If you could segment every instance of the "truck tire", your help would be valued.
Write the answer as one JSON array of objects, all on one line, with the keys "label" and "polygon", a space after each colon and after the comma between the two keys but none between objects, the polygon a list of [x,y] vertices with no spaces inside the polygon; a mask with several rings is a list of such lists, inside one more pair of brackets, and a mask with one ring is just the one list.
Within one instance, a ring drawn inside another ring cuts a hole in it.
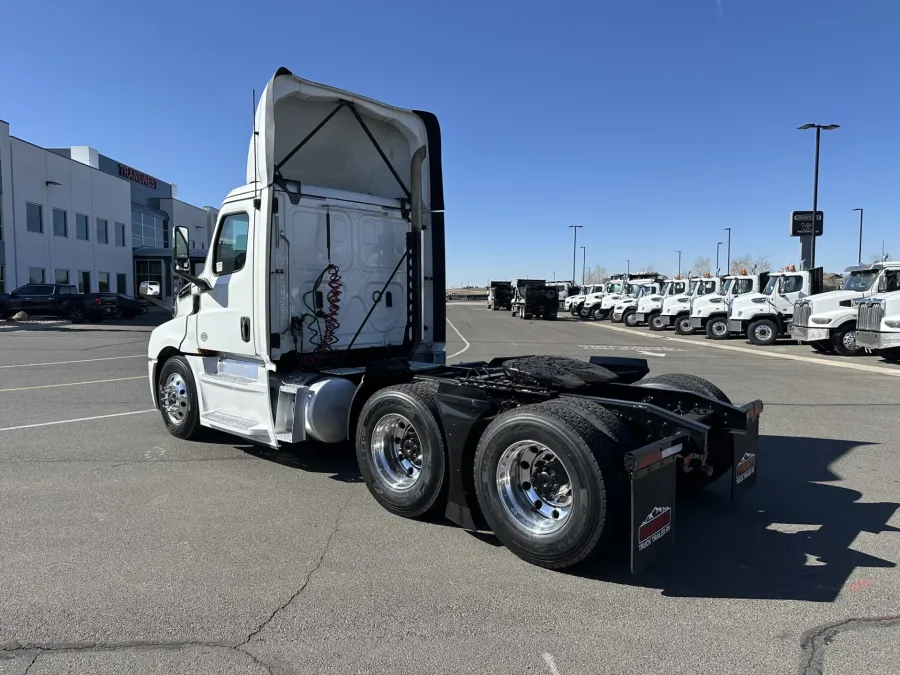
[{"label": "truck tire", "polygon": [[607,318],[608,314],[604,312],[600,306],[595,306],[592,310],[590,315],[592,320],[597,321],[602,320]]},{"label": "truck tire", "polygon": [[72,304],[66,310],[66,317],[74,324],[80,324],[84,322],[86,318],[86,309],[80,304]]},{"label": "truck tire", "polygon": [[583,304],[579,306],[578,312],[578,316],[583,319],[588,319],[591,315],[591,309]]},{"label": "truck tire", "polygon": [[752,344],[762,346],[768,346],[774,344],[778,337],[779,331],[778,326],[774,320],[765,318],[751,322],[747,330],[747,337]]},{"label": "truck tire", "polygon": [[635,310],[627,310],[623,313],[622,320],[623,324],[629,327],[636,327],[638,324],[637,319],[637,315]]},{"label": "truck tire", "polygon": [[650,313],[648,317],[648,325],[650,330],[655,331],[661,331],[665,330],[665,326],[661,322],[661,311],[656,311]]},{"label": "truck tire", "polygon": [[372,496],[389,512],[407,518],[424,518],[444,511],[447,495],[447,462],[443,434],[438,422],[439,417],[435,399],[436,385],[413,383],[392,386],[379,390],[366,401],[360,413],[355,442],[359,469]]},{"label": "truck tire", "polygon": [[579,316],[580,310],[582,306],[581,304],[573,304],[569,310],[571,315],[574,316]]},{"label": "truck tire", "polygon": [[864,353],[864,349],[857,344],[856,337],[856,323],[852,321],[842,325],[831,337],[831,345],[835,353],[841,356],[856,356]]},{"label": "truck tire", "polygon": [[184,440],[192,440],[200,438],[205,431],[200,423],[197,387],[191,368],[183,356],[174,356],[166,361],[161,368],[157,382],[158,407],[165,425],[171,435]]},{"label": "truck tire", "polygon": [[[684,494],[693,494],[700,491],[727,473],[731,466],[733,453],[734,440],[729,432],[716,433],[712,431],[709,440],[711,447],[708,463],[713,469],[712,476],[696,469],[686,473],[680,464],[676,475],[677,490]],[[702,394],[726,403],[732,403],[727,395],[712,382],[691,374],[676,373],[648,377],[636,383],[639,387],[658,388]]]},{"label": "truck tire", "polygon": [[725,340],[729,338],[728,322],[727,317],[721,316],[709,318],[706,324],[705,331],[708,338],[715,340]]},{"label": "truck tire", "polygon": [[675,318],[675,330],[678,335],[692,335],[694,331],[690,324],[690,315],[681,315]]},{"label": "truck tire", "polygon": [[593,425],[576,409],[557,400],[522,407],[499,415],[486,429],[479,441],[475,457],[475,489],[483,515],[497,537],[513,553],[532,564],[552,569],[569,567],[602,550],[626,518],[627,480],[622,459],[624,452],[608,432]]}]

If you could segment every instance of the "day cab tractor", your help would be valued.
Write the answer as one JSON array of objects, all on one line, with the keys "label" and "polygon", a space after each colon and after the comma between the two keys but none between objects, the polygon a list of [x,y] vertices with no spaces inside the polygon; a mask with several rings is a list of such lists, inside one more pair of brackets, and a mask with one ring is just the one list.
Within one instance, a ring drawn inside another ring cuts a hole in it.
[{"label": "day cab tractor", "polygon": [[188,255],[189,230],[179,225],[174,231],[173,268],[189,290],[177,299],[173,318],[152,331],[147,351],[151,400],[169,433],[180,439],[199,439],[211,428],[255,444],[303,453],[307,442],[336,451],[352,445],[361,475],[374,501],[396,516],[420,519],[446,518],[468,530],[488,529],[513,553],[531,563],[556,570],[569,567],[628,542],[633,572],[656,561],[675,541],[677,494],[697,492],[729,473],[733,498],[756,484],[761,401],[735,406],[717,386],[694,375],[650,375],[646,360],[596,357],[588,361],[541,355],[498,358],[445,365],[446,287],[440,126],[433,113],[400,108],[300,78],[282,67],[267,83],[258,105],[248,155],[246,184],[231,191],[221,206],[204,270],[193,274]]},{"label": "day cab tractor", "polygon": [[612,315],[615,305],[622,300],[634,298],[641,286],[658,277],[655,273],[627,275],[622,279],[621,290],[606,294],[598,298],[586,298],[581,316],[595,321],[607,319]]},{"label": "day cab tractor", "polygon": [[585,295],[581,302],[577,306],[577,310],[574,304],[571,313],[575,316],[584,319],[588,319],[592,318],[592,308],[596,305],[601,302],[604,297],[615,294],[620,294],[623,289],[623,279],[625,275],[618,274],[612,276],[611,279],[601,286],[601,289]]},{"label": "day cab tractor", "polygon": [[811,345],[816,351],[824,353],[834,352],[842,356],[858,355],[866,350],[857,340],[857,306],[853,301],[900,289],[900,262],[882,262],[869,265],[848,266],[842,289],[799,299],[795,303],[790,333],[792,338]]},{"label": "day cab tractor", "polygon": [[577,316],[586,296],[591,294],[605,292],[606,284],[599,284],[587,285],[580,288],[578,294],[570,295],[564,299],[564,310],[568,312],[573,316]]},{"label": "day cab tractor", "polygon": [[512,316],[522,319],[535,319],[556,320],[558,313],[558,290],[554,285],[548,285],[544,280],[520,279],[516,282],[515,294],[512,303]]},{"label": "day cab tractor", "polygon": [[792,265],[780,271],[769,273],[769,278],[763,290],[759,293],[747,293],[732,300],[728,323],[729,334],[745,335],[753,345],[772,345],[779,337],[789,337],[795,304],[800,300],[821,293],[823,286],[823,269],[819,267],[811,270],[798,270]]},{"label": "day cab tractor", "polygon": [[663,303],[666,298],[678,296],[689,292],[689,281],[678,276],[664,282],[659,294],[644,295],[639,299],[636,311],[636,325],[646,324],[655,330],[662,330],[661,315]]},{"label": "day cab tractor", "polygon": [[758,293],[766,285],[768,278],[768,273],[754,274],[747,274],[746,270],[741,270],[739,275],[728,275],[723,278],[723,285],[720,293],[706,295],[695,298],[691,304],[690,324],[693,331],[704,331],[708,339],[721,340],[728,339],[730,335],[728,329],[728,319],[731,303],[734,298],[748,293]]},{"label": "day cab tractor", "polygon": [[494,311],[511,309],[512,303],[515,293],[515,289],[510,281],[491,281],[488,292],[487,307]]},{"label": "day cab tractor", "polygon": [[626,326],[633,327],[638,325],[637,316],[637,308],[641,299],[646,296],[658,295],[661,293],[663,282],[660,280],[649,280],[638,284],[637,292],[631,297],[624,298],[616,304],[610,316],[611,322],[618,323],[624,323]]},{"label": "day cab tractor", "polygon": [[894,361],[900,360],[900,290],[895,289],[896,277],[892,279],[885,275],[879,277],[879,291],[877,295],[856,301],[858,313],[857,324],[857,341],[860,346],[871,350],[887,360]]},{"label": "day cab tractor", "polygon": [[690,317],[692,303],[698,298],[719,293],[722,287],[722,279],[718,277],[711,277],[709,273],[705,275],[690,279],[689,292],[683,295],[671,297],[664,300],[661,314],[657,326],[650,325],[651,330],[663,330],[672,325],[678,335],[689,335],[693,333]]}]

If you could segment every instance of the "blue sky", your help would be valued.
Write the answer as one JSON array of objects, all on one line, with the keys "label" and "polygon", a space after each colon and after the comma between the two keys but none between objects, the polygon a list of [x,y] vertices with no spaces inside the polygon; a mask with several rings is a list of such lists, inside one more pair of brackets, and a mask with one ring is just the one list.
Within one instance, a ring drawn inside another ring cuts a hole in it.
[{"label": "blue sky", "polygon": [[819,205],[825,213],[825,236],[819,240],[817,262],[837,271],[856,261],[858,207],[865,207],[864,258],[882,247],[900,259],[900,86],[900,2],[893,0],[630,0],[582,2],[387,0],[263,3],[222,1],[80,3],[11,1],[0,46],[0,118],[10,122],[12,134],[44,146],[85,145],[179,186],[179,198],[192,203],[217,205],[229,189],[243,182],[251,119],[251,88],[261,89],[277,67],[397,105],[435,111],[443,126],[449,284],[515,276],[572,277],[572,224],[582,224],[578,241],[587,247],[587,266],[601,264],[612,272],[648,266],[673,273],[680,248],[686,269],[697,256],[715,257],[716,243],[733,227],[732,254],[770,255],[775,266],[799,262],[799,244],[787,236],[790,210],[812,208],[814,133],[795,130],[803,122],[838,123],[842,129],[822,135]]}]

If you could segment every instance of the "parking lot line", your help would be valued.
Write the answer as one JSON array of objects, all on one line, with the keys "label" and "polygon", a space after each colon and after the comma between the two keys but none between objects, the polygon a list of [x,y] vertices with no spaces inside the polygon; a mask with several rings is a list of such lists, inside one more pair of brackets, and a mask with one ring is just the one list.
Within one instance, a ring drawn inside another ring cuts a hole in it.
[{"label": "parking lot line", "polygon": [[0,432],[41,427],[64,424],[118,417],[142,414],[153,412],[157,412],[155,408],[144,410],[136,411],[103,415],[72,419],[24,425],[0,428]]},{"label": "parking lot line", "polygon": [[[781,353],[722,344],[708,341],[698,341],[664,335],[648,331],[644,336],[652,338],[678,342],[701,347],[719,349],[796,361],[812,363],[825,366],[850,369],[866,372],[890,375],[900,377],[900,370],[876,366],[838,361],[831,361],[813,357]],[[589,325],[610,330],[634,334],[634,329],[608,325],[601,323],[589,323]]]},{"label": "parking lot line", "polygon": [[448,358],[452,358],[464,352],[469,349],[470,343],[466,339],[460,332],[453,324],[448,318],[447,323],[456,333],[465,344],[464,348],[458,351],[453,354],[445,357]]},{"label": "parking lot line", "polygon": [[20,387],[0,389],[0,393],[5,392],[9,392],[31,390],[62,387],[93,384],[115,382],[142,379],[146,379],[147,375],[134,376],[118,378],[113,378],[100,380],[65,383]]},{"label": "parking lot line", "polygon": [[65,361],[25,364],[3,365],[0,368],[1,369],[32,367],[59,365],[74,363],[80,363],[137,358],[146,358],[147,354],[139,354],[141,355],[136,355],[109,357]]}]

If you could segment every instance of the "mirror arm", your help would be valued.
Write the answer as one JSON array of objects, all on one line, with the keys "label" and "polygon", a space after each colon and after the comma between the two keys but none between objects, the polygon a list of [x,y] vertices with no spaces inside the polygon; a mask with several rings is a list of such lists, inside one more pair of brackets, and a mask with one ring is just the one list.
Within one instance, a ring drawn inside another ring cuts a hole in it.
[{"label": "mirror arm", "polygon": [[174,269],[174,273],[178,275],[178,276],[195,285],[199,288],[201,292],[205,292],[211,290],[210,284],[204,279],[176,269]]}]

